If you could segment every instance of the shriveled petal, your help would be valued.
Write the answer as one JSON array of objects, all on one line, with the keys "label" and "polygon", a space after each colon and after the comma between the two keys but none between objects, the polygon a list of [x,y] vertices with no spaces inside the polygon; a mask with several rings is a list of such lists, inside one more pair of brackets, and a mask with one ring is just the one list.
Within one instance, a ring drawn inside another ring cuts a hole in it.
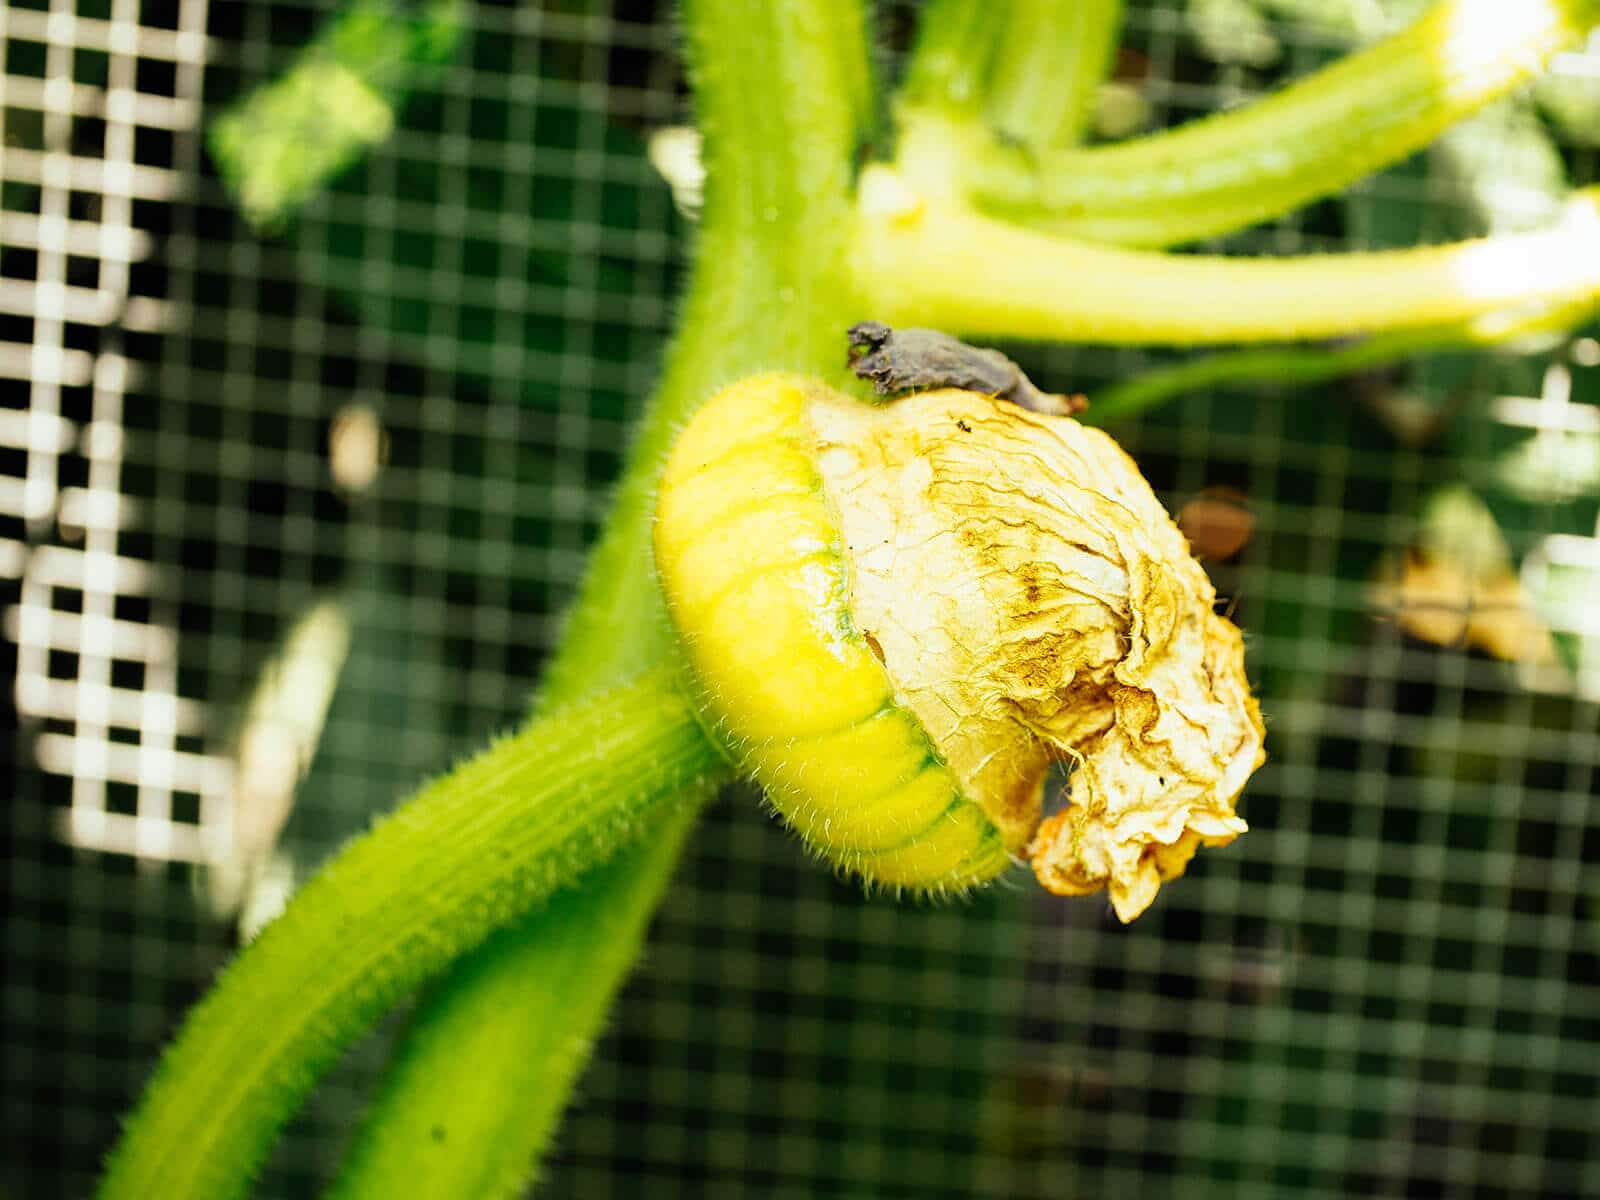
[{"label": "shriveled petal", "polygon": [[[1119,916],[1128,921],[1150,904],[1162,880],[1181,874],[1197,845],[1224,843],[1246,829],[1232,802],[1264,755],[1262,722],[1246,681],[1240,632],[1214,612],[1214,590],[1179,532],[1131,461],[1109,437],[1069,419],[1038,416],[971,392],[940,391],[915,395],[878,410],[821,398],[808,408],[825,488],[839,519],[850,575],[852,617],[882,655],[899,703],[911,710],[1014,852],[1028,852],[1045,887],[1068,895],[1108,888]],[[1059,759],[1074,762],[1070,807],[1040,825],[1043,779]]]}]

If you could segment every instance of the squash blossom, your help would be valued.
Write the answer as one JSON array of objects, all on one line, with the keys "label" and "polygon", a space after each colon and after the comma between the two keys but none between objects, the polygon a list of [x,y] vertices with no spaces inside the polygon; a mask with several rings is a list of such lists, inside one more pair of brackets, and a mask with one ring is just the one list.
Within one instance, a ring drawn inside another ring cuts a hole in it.
[{"label": "squash blossom", "polygon": [[[1138,916],[1202,845],[1223,845],[1247,829],[1233,802],[1264,756],[1262,720],[1246,679],[1241,632],[1214,611],[1214,588],[1137,468],[1108,435],[1063,416],[1041,415],[977,392],[939,388],[871,407],[807,377],[768,374],[736,382],[709,401],[680,437],[663,474],[656,531],[657,567],[708,726],[739,767],[762,784],[776,808],[817,852],[868,881],[932,892],[973,887],[1025,857],[1046,889],[1067,896],[1106,891],[1123,922]],[[1045,817],[1045,782],[1055,764],[1068,763],[1069,804]]]}]

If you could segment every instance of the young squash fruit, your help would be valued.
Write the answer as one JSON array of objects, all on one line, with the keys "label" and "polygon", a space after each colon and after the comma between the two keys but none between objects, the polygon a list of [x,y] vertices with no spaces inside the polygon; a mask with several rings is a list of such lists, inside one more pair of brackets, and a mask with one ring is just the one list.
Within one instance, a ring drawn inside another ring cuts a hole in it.
[{"label": "young squash fruit", "polygon": [[[736,382],[710,399],[680,436],[662,475],[655,538],[657,569],[708,727],[740,768],[761,784],[782,816],[819,854],[870,882],[931,892],[969,889],[1027,857],[1045,888],[1072,896],[1106,889],[1124,922],[1144,911],[1163,882],[1182,873],[1199,844],[1222,845],[1246,829],[1232,803],[1264,755],[1261,717],[1246,680],[1240,631],[1214,612],[1214,589],[1136,467],[1108,436],[1066,417],[1039,415],[979,393],[941,388],[871,407],[807,377],[770,373]],[[1071,762],[1070,806],[1041,821],[1046,775],[1059,760]]]}]

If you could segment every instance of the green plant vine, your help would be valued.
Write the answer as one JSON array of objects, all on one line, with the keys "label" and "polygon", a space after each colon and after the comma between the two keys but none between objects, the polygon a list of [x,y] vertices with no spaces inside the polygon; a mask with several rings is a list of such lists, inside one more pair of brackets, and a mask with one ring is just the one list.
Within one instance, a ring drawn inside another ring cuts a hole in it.
[{"label": "green plant vine", "polygon": [[[242,1194],[284,1122],[343,1047],[414,989],[436,979],[336,1187],[339,1195],[512,1196],[524,1186],[638,943],[700,803],[728,773],[685,700],[648,557],[654,478],[674,431],[712,390],[755,370],[795,369],[846,387],[842,330],[870,316],[1008,336],[1206,343],[1374,333],[1381,354],[1492,340],[1583,316],[1600,295],[1594,198],[1581,196],[1561,225],[1545,231],[1365,258],[1247,262],[1099,245],[1089,239],[1159,246],[1269,218],[1409,153],[1449,123],[1516,83],[1594,21],[1593,2],[1533,3],[1515,38],[1486,38],[1489,5],[1448,0],[1410,31],[1237,114],[1106,150],[1074,149],[1086,99],[1107,67],[1121,6],[1116,0],[1060,5],[944,0],[929,7],[896,104],[903,137],[893,162],[856,169],[876,111],[865,14],[857,0],[690,0],[682,18],[709,183],[681,320],[533,720],[430,787],[337,856],[224,974],[176,1038],[108,1164],[102,1197],[222,1198]],[[1077,32],[1062,110],[1051,113],[1048,53]],[[1393,103],[1360,105],[1335,131],[1326,117],[1356,87]],[[1264,140],[1287,137],[1292,156],[1263,154]],[[994,137],[994,127],[1028,143],[1027,155]],[[1549,271],[1508,269],[1531,255]]]},{"label": "green plant vine", "polygon": [[438,781],[342,851],[228,969],[187,1020],[108,1164],[103,1195],[220,1197],[239,1194],[286,1117],[348,1042],[432,974],[514,917],[577,879],[588,866],[680,805],[684,792],[726,775],[726,767],[705,738],[669,664],[537,720]]},{"label": "green plant vine", "polygon": [[1344,187],[1422,147],[1455,122],[1529,79],[1596,20],[1595,0],[1533,0],[1515,5],[1486,5],[1480,0],[1445,0],[1409,27],[1254,104],[1130,141],[1088,148],[1016,144],[936,104],[908,104],[897,164],[922,187],[937,183],[963,192],[985,212],[1096,242],[1162,247],[1224,233],[1277,215]]}]

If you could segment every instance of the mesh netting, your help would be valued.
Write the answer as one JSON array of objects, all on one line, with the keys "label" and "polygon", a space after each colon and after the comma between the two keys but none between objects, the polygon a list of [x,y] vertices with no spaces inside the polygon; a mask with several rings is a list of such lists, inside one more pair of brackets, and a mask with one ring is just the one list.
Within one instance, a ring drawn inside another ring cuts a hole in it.
[{"label": "mesh netting", "polygon": [[[246,92],[284,72],[333,7],[150,0],[30,0],[1,10],[4,203],[0,241],[0,580],[21,740],[5,828],[4,1187],[14,1195],[83,1195],[161,1043],[249,923],[343,838],[523,711],[574,585],[671,318],[686,225],[645,153],[652,131],[685,119],[685,92],[665,5],[475,5],[449,63],[418,79],[392,133],[277,232],[255,233],[217,179],[203,131]],[[1600,1196],[1600,1159],[1591,1143],[1600,1073],[1600,935],[1586,863],[1600,857],[1600,687],[1581,627],[1566,628],[1569,669],[1534,673],[1454,639],[1426,638],[1372,583],[1414,545],[1430,495],[1461,480],[1493,493],[1510,454],[1541,438],[1594,439],[1599,346],[1579,337],[1528,359],[1448,356],[1294,392],[1209,388],[1115,430],[1174,508],[1210,488],[1242,493],[1257,521],[1246,550],[1212,572],[1248,634],[1273,756],[1243,798],[1252,834],[1207,856],[1128,929],[1098,900],[1066,904],[1017,881],[955,906],[899,904],[832,879],[744,793],[727,794],[702,824],[564,1126],[543,1194],[766,1196]],[[1343,45],[1327,28],[1278,22],[1276,63],[1217,62],[1178,5],[1130,4],[1121,69],[1163,125],[1234,103],[1330,59]],[[1425,155],[1334,200],[1229,241],[1228,248],[1278,253],[1436,240],[1473,225],[1472,196],[1442,158]],[[386,1048],[383,1033],[356,1049],[283,1140],[260,1194],[309,1195],[332,1169]],[[1594,486],[1573,495],[1493,504],[1504,537],[1522,563],[1596,561]],[[1165,360],[1161,352],[1019,350],[1046,385],[1087,390]],[[251,767],[275,759],[316,754],[300,785]],[[1558,147],[1575,182],[1594,178],[1594,153],[1566,139]],[[283,712],[283,678],[327,711]],[[898,9],[882,25],[891,42],[911,24]]]}]

